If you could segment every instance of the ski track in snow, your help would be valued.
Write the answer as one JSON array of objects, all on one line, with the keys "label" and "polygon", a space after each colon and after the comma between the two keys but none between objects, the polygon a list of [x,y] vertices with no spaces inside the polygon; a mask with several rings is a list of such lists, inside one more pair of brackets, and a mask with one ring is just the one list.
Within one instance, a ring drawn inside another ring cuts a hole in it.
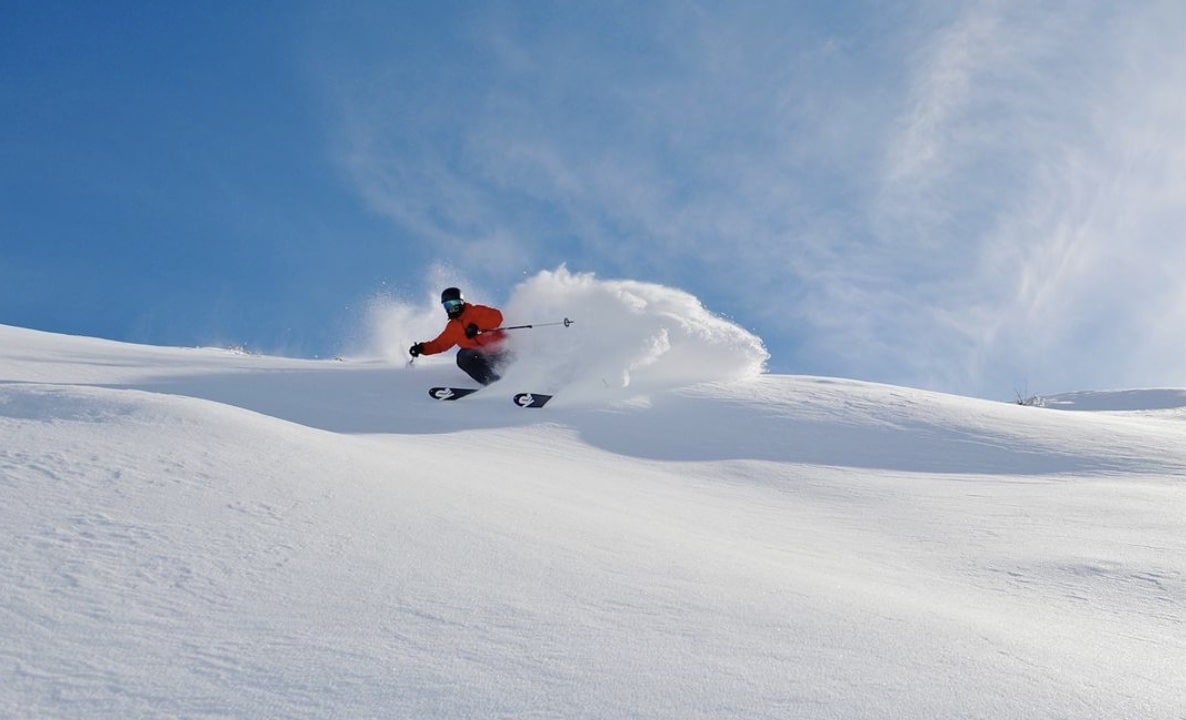
[{"label": "ski track in snow", "polygon": [[513,391],[549,389],[498,384],[456,403],[434,402],[424,389],[457,382],[458,371],[444,360],[408,368],[377,361],[300,361],[202,349],[149,348],[0,327],[0,521],[5,541],[0,548],[0,717],[528,717],[779,718],[969,717],[1186,718],[1186,428],[1182,390],[1080,393],[1058,399],[1088,413],[1024,407],[839,379],[756,375],[673,387],[636,374],[626,387],[597,383],[557,396],[543,412],[513,407]]}]

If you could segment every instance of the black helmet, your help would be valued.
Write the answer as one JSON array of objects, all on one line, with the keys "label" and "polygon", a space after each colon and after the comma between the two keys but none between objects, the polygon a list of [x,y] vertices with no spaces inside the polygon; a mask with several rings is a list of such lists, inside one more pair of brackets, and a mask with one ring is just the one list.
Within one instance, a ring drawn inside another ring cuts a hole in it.
[{"label": "black helmet", "polygon": [[465,303],[464,298],[460,290],[455,287],[449,287],[444,290],[441,295],[441,301],[449,318],[454,318],[458,316],[462,313]]}]

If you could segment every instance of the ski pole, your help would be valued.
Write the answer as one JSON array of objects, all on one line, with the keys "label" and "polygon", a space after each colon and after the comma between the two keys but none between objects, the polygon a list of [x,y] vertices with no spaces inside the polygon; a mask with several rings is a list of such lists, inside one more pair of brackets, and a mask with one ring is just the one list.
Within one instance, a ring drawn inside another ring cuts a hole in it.
[{"label": "ski pole", "polygon": [[540,327],[557,326],[562,325],[567,328],[575,322],[566,317],[562,321],[556,322],[529,324],[511,326],[507,326],[481,331],[484,333],[490,332],[533,328]]}]

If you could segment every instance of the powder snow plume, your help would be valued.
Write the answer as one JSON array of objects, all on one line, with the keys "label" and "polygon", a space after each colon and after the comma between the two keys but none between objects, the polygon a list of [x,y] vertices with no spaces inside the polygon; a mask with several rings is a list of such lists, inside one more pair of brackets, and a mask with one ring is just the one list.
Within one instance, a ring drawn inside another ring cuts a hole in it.
[{"label": "powder snow plume", "polygon": [[[565,388],[566,396],[585,395],[593,398],[636,394],[705,382],[731,380],[760,374],[769,355],[761,339],[735,324],[708,311],[697,298],[686,292],[657,284],[628,280],[603,280],[589,273],[572,273],[566,267],[541,272],[516,286],[502,308],[506,325],[534,325],[531,329],[508,331],[508,344],[516,360],[504,373],[505,379],[518,387],[544,392]],[[390,362],[407,358],[406,348],[414,342],[435,337],[446,321],[435,299],[443,287],[457,284],[471,302],[497,305],[497,300],[461,281],[435,273],[433,286],[420,304],[387,298],[377,299],[368,311],[372,351]],[[426,363],[447,361],[443,358],[424,358]],[[569,327],[547,323],[562,323],[567,318],[573,321]]]},{"label": "powder snow plume", "polygon": [[562,267],[552,271],[543,271],[516,287],[504,310],[507,325],[559,322],[568,317],[574,322],[570,327],[554,326],[512,331],[511,345],[517,359],[504,376],[518,386],[538,388],[541,392],[565,386],[567,393],[601,395],[629,388],[630,394],[712,381],[731,380],[760,374],[769,355],[760,339],[742,328],[708,311],[697,298],[687,292],[656,284],[627,280],[604,280],[587,273],[573,273]]}]

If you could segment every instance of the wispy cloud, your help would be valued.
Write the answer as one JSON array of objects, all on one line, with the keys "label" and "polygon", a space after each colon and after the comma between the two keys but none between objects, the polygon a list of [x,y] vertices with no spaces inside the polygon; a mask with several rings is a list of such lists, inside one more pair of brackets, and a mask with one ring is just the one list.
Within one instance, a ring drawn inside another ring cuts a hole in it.
[{"label": "wispy cloud", "polygon": [[[758,286],[784,281],[787,268],[760,270],[785,264],[797,255],[786,247],[804,243],[798,230],[808,218],[804,197],[819,179],[805,175],[800,166],[825,163],[819,145],[837,146],[841,139],[827,136],[839,118],[818,126],[830,103],[804,86],[827,82],[812,75],[812,65],[822,68],[837,51],[828,33],[800,32],[793,14],[679,12],[673,4],[665,11],[631,11],[621,20],[592,11],[524,29],[513,16],[486,15],[470,27],[486,67],[482,82],[445,127],[419,128],[419,119],[396,115],[394,104],[417,107],[436,122],[447,114],[433,103],[458,101],[402,93],[398,101],[367,86],[350,101],[346,158],[352,176],[371,206],[404,224],[418,237],[473,242],[494,231],[512,239],[523,254],[597,265],[601,269],[672,280],[690,266],[733,282],[748,277]],[[600,35],[591,32],[599,22],[614,30]],[[856,108],[834,108],[853,118]],[[424,135],[408,137],[409,125]]]},{"label": "wispy cloud", "polygon": [[470,15],[462,25],[455,64],[414,74],[417,58],[394,54],[339,89],[343,166],[370,207],[394,220],[427,256],[465,262],[491,285],[567,261],[574,269],[679,285],[761,334],[773,353],[772,369],[836,373],[978,394],[1008,394],[1011,385],[1183,382],[1181,330],[1186,298],[1173,270],[1185,267],[1186,55],[1177,45],[1186,19],[1180,2],[1132,3],[917,3],[896,14],[871,6],[858,16],[735,3],[726,8],[693,3],[601,4],[530,18],[509,5]]},{"label": "wispy cloud", "polygon": [[879,189],[868,209],[868,237],[839,285],[827,288],[820,304],[837,311],[833,328],[822,336],[857,374],[963,392],[1005,396],[1012,384],[1059,389],[1081,386],[1186,382],[1180,364],[1183,332],[1160,320],[1165,311],[1180,317],[1182,285],[1154,268],[1186,266],[1186,192],[1181,154],[1186,138],[1186,101],[1182,94],[1186,56],[1176,45],[1174,27],[1183,27],[1183,10],[1164,2],[1125,7],[1122,13],[1108,5],[1078,4],[1054,9],[996,2],[967,9],[929,34],[908,65],[909,89],[897,117],[887,124]]}]

